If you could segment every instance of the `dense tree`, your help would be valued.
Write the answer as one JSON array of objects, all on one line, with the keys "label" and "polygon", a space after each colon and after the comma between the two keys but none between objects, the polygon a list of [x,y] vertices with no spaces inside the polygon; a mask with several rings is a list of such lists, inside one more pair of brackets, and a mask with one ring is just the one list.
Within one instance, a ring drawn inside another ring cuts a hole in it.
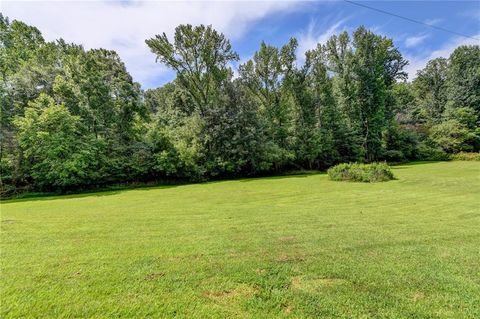
[{"label": "dense tree", "polygon": [[402,69],[407,63],[390,39],[376,35],[360,26],[353,34],[352,40],[345,31],[338,36],[332,36],[325,45],[325,50],[327,54],[329,70],[335,74],[334,80],[337,103],[347,117],[349,129],[356,137],[351,139],[352,150],[361,151],[358,155],[368,161],[379,159],[382,155],[382,132],[388,124],[390,114],[394,105],[394,99],[391,90],[397,79],[406,79],[406,74]]},{"label": "dense tree", "polygon": [[447,91],[449,106],[454,108],[463,107],[468,107],[474,109],[477,116],[480,120],[480,45],[475,45],[473,46],[461,46],[456,48],[449,58],[447,77],[448,78]]},{"label": "dense tree", "polygon": [[358,112],[358,121],[360,124],[363,141],[362,145],[365,153],[365,157],[367,161],[372,161],[378,159],[381,155],[381,134],[387,123],[386,122],[387,97],[388,91],[397,78],[404,78],[406,75],[402,70],[406,63],[399,52],[393,45],[393,40],[378,36],[362,27],[355,31],[353,36],[354,58],[354,71],[355,77],[357,106]]},{"label": "dense tree", "polygon": [[420,115],[419,119],[425,121],[433,123],[433,124],[441,122],[443,112],[444,112],[447,100],[447,59],[443,58],[438,58],[429,61],[424,69],[419,71],[416,78],[413,83],[418,100]]},{"label": "dense tree", "polygon": [[5,195],[20,190],[65,190],[116,183],[172,179],[193,180],[272,173],[292,169],[320,169],[342,162],[387,160],[396,162],[414,159],[443,159],[458,151],[480,151],[480,95],[479,46],[460,46],[448,57],[431,60],[412,82],[406,82],[405,61],[391,40],[360,27],[350,35],[344,32],[307,52],[303,64],[298,64],[296,40],[292,38],[283,46],[277,47],[262,43],[252,58],[238,67],[238,76],[234,78],[233,65],[239,58],[226,37],[209,26],[179,25],[171,42],[165,34],[146,40],[146,44],[157,56],[157,60],[177,72],[174,80],[160,87],[143,92],[127,71],[119,56],[113,51],[102,49],[85,50],[82,46],[67,43],[61,39],[54,42],[46,42],[38,29],[0,16],[1,136],[0,146],[1,194]]},{"label": "dense tree", "polygon": [[93,180],[97,179],[95,175],[99,159],[95,147],[97,143],[81,130],[80,118],[71,114],[64,105],[56,105],[52,97],[42,94],[26,108],[25,116],[16,119],[15,124],[18,129],[18,141],[23,150],[24,164],[34,184],[43,189],[63,189],[73,186],[88,184]]},{"label": "dense tree", "polygon": [[293,159],[293,154],[290,147],[291,141],[290,136],[292,128],[292,116],[293,106],[292,81],[295,70],[295,50],[297,46],[297,40],[292,39],[285,45],[279,49],[262,42],[259,50],[254,55],[252,59],[239,67],[240,80],[251,100],[257,105],[262,123],[270,142],[266,146],[269,150],[275,169],[279,169]]},{"label": "dense tree", "polygon": [[441,148],[448,153],[453,153],[461,151],[470,151],[472,150],[471,146],[466,143],[470,140],[476,138],[469,131],[466,127],[459,122],[455,120],[449,120],[436,125],[431,128],[431,136],[433,143],[437,146]]},{"label": "dense tree", "polygon": [[[46,44],[39,30],[16,20],[11,22],[0,14],[0,133],[0,158],[1,166],[0,183],[2,188],[6,187],[5,183],[16,186],[22,178],[21,167],[22,155],[19,150],[15,127],[13,121],[15,117],[23,115],[26,104],[36,98],[45,88],[46,81],[43,80],[45,76],[51,76],[52,64],[50,59],[45,59],[52,47],[45,48]],[[49,67],[48,71],[44,70],[44,66]]]}]

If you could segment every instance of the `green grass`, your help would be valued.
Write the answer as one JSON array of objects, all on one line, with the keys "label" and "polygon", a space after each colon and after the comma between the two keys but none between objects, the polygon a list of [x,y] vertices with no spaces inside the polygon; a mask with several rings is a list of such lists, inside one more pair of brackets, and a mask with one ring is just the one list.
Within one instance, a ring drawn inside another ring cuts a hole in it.
[{"label": "green grass", "polygon": [[2,202],[1,228],[1,318],[91,317],[240,318],[319,318],[480,318],[480,162],[442,162],[393,167],[397,180],[374,184],[330,182],[325,174],[303,175],[229,181],[12,201]]}]

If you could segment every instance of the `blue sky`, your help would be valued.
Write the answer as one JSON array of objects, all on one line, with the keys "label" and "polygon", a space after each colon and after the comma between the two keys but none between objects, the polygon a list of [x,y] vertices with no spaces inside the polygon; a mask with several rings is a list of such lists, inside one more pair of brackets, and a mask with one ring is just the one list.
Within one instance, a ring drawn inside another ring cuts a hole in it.
[{"label": "blue sky", "polygon": [[[312,48],[319,42],[323,42],[330,36],[345,30],[351,32],[361,24],[378,33],[391,37],[411,64],[407,68],[411,79],[431,58],[448,55],[460,44],[480,44],[478,40],[459,36],[400,19],[342,1],[311,1],[307,2],[285,1],[244,1],[188,2],[142,1],[135,0],[119,1],[4,1],[0,3],[2,13],[12,19],[19,19],[39,28],[48,41],[62,37],[67,41],[83,44],[87,49],[101,47],[117,51],[136,81],[140,82],[145,89],[159,86],[175,77],[173,72],[155,62],[155,57],[146,47],[144,40],[162,32],[172,35],[176,26],[181,23],[210,24],[230,38],[234,48],[244,61],[251,57],[263,40],[272,45],[280,46],[293,36],[299,40],[299,63],[305,50]],[[357,1],[363,4],[480,39],[480,1]]]}]

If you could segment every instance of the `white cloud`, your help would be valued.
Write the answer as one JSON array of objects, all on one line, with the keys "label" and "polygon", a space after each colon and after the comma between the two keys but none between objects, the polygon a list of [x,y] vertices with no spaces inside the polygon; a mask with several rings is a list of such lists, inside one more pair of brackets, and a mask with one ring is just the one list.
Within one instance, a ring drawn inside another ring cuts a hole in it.
[{"label": "white cloud", "polygon": [[428,35],[426,34],[422,34],[424,35],[419,35],[408,37],[406,38],[405,42],[405,46],[408,47],[412,47],[422,43],[423,42],[428,38]]},{"label": "white cloud", "polygon": [[[418,56],[406,55],[405,57],[409,62],[405,69],[409,75],[409,79],[413,80],[416,76],[417,71],[423,69],[426,65],[429,60],[441,57],[448,58],[453,51],[459,46],[464,45],[480,45],[480,41],[474,39],[458,37],[454,37],[448,41],[448,42],[438,49],[433,51],[426,55]],[[480,34],[472,36],[475,38],[479,38]]]},{"label": "white cloud", "polygon": [[136,81],[140,82],[147,87],[151,85],[153,80],[168,71],[161,65],[155,63],[155,57],[149,50],[144,41],[156,34],[166,33],[171,37],[176,26],[183,23],[198,24],[211,24],[216,29],[224,33],[230,38],[237,38],[242,36],[253,22],[270,14],[286,10],[298,5],[291,1],[261,2],[171,2],[130,0],[118,2],[105,1],[8,1],[2,0],[2,13],[12,19],[17,19],[38,27],[46,39],[50,41],[61,37],[67,41],[82,44],[87,49],[100,47],[117,51]]},{"label": "white cloud", "polygon": [[425,23],[431,25],[436,25],[443,21],[443,19],[435,18],[431,18],[433,19],[427,19],[423,21]]},{"label": "white cloud", "polygon": [[317,44],[320,43],[324,44],[333,35],[338,34],[345,29],[345,22],[350,18],[346,17],[348,18],[341,19],[327,27],[319,28],[317,22],[313,20],[309,22],[308,28],[302,32],[298,36],[298,44],[297,55],[299,62],[303,62],[305,58],[305,53],[309,50],[316,48]]}]

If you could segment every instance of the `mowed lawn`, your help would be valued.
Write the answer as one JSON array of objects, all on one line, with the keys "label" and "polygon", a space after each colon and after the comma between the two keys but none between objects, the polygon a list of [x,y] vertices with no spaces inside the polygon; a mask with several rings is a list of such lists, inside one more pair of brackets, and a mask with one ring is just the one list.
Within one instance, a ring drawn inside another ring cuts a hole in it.
[{"label": "mowed lawn", "polygon": [[443,162],[404,165],[393,168],[398,180],[383,183],[367,184],[329,181],[326,174],[249,179],[198,184],[3,202],[1,206],[1,318],[36,317],[104,318],[109,317],[138,318],[279,318],[480,318],[480,162]]}]

